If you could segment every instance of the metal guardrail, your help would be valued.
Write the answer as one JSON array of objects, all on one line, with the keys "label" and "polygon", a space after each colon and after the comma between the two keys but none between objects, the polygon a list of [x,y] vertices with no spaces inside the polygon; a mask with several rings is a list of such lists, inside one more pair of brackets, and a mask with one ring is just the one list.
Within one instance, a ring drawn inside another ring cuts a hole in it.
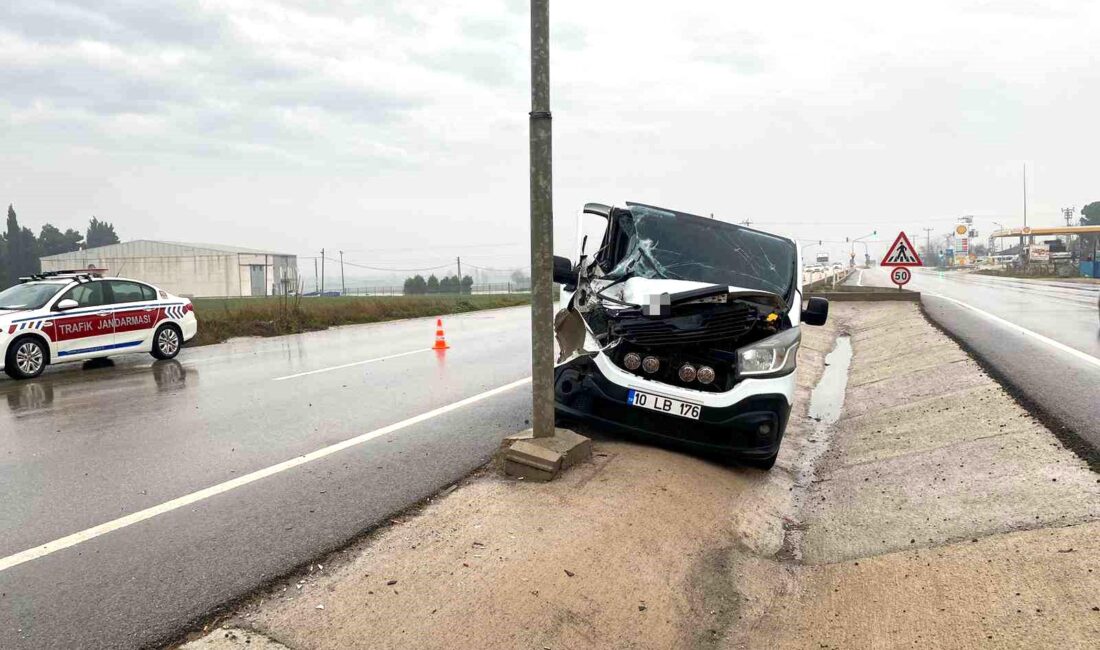
[{"label": "metal guardrail", "polygon": [[803,292],[820,289],[829,286],[834,287],[844,281],[853,270],[849,267],[806,270],[803,272],[802,283]]}]

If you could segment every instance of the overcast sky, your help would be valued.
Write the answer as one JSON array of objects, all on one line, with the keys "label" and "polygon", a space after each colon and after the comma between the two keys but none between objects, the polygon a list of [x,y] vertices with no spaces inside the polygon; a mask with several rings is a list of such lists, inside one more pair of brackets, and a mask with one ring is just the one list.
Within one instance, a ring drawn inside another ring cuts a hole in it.
[{"label": "overcast sky", "polygon": [[[123,238],[216,242],[309,255],[324,246],[361,263],[400,268],[444,264],[459,253],[466,264],[497,268],[526,264],[527,220],[528,9],[526,0],[158,0],[0,1],[0,201],[14,203],[25,226],[83,227],[91,214],[112,221]],[[1060,208],[1100,199],[1100,4],[1094,0],[925,0],[907,3],[858,0],[765,3],[724,0],[681,2],[551,0],[557,250],[572,251],[575,213],[585,201],[640,201],[740,221],[807,239],[843,237],[933,227],[946,233],[958,215],[975,214],[980,231],[1021,220],[1021,167],[1028,164],[1030,223],[1060,223]]]}]

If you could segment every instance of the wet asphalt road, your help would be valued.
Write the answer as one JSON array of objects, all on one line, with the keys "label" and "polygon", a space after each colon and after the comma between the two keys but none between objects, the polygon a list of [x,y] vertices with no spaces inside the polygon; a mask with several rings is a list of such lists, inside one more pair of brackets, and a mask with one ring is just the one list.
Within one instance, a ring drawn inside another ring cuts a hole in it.
[{"label": "wet asphalt road", "polygon": [[[526,307],[448,317],[445,322],[450,351],[433,352],[434,318],[352,327],[276,339],[246,340],[184,351],[177,361],[155,363],[147,356],[120,357],[113,367],[58,366],[33,382],[0,381],[0,553],[3,558],[526,378],[529,373],[529,312]],[[524,429],[530,408],[529,388],[521,386],[265,478],[0,571],[0,648],[139,648],[177,632],[210,609],[339,546],[392,513],[429,496],[487,461],[503,437]],[[302,376],[294,375],[404,353],[398,357]]]},{"label": "wet asphalt road", "polygon": [[[915,272],[908,288],[922,292],[922,303],[927,315],[963,342],[1006,381],[1064,429],[1069,443],[1094,460],[1100,448],[1100,316],[1097,305],[1100,286],[1062,281],[1045,281],[995,277],[956,272],[940,272],[922,269]],[[873,268],[854,274],[851,281],[868,286],[892,286],[884,268]]]}]

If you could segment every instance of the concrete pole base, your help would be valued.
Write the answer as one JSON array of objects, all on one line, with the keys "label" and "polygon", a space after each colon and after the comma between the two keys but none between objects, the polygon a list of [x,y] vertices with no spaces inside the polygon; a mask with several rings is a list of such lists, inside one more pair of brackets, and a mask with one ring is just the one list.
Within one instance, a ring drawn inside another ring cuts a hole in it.
[{"label": "concrete pole base", "polygon": [[503,441],[499,456],[505,474],[511,477],[543,482],[552,480],[565,470],[590,458],[592,453],[591,439],[566,429],[556,428],[553,437],[533,438],[533,430],[528,430],[507,438]]}]

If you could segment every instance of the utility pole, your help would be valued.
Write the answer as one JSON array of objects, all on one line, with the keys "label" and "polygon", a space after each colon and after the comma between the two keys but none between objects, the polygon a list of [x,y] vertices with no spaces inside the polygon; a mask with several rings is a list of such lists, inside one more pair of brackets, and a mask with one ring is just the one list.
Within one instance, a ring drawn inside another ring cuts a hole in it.
[{"label": "utility pole", "polygon": [[344,269],[344,261],[343,257],[344,253],[341,249],[339,252],[340,259],[341,281],[341,296],[346,295],[346,289]]},{"label": "utility pole", "polygon": [[552,130],[550,106],[549,51],[549,0],[531,0],[531,110],[529,114],[530,162],[530,207],[532,319],[532,424],[534,438],[553,437],[555,432],[553,362],[553,316],[552,309],[553,229],[552,186]]},{"label": "utility pole", "polygon": [[461,269],[461,260],[460,256],[456,257],[457,274],[459,281],[461,287],[462,274]]},{"label": "utility pole", "polygon": [[926,233],[926,255],[932,257],[933,255],[930,242],[930,233],[935,229],[931,228],[925,228],[923,229]]},{"label": "utility pole", "polygon": [[[1026,164],[1025,162],[1023,165],[1023,227],[1027,229],[1027,187]],[[1021,256],[1024,248],[1024,237],[1021,235]],[[1027,243],[1031,244],[1031,238],[1027,236]]]},{"label": "utility pole", "polygon": [[553,363],[553,239],[551,122],[549,72],[549,0],[531,0],[531,69],[530,154],[530,203],[532,323],[532,429],[529,438],[526,433],[513,437],[503,458],[504,472],[510,476],[549,481],[562,471],[591,457],[591,440],[569,430],[556,428]]},{"label": "utility pole", "polygon": [[325,250],[323,247],[321,250],[321,268],[320,285],[320,289],[319,296],[324,296],[325,270]]},{"label": "utility pole", "polygon": [[[1062,213],[1066,221],[1066,226],[1067,228],[1071,227],[1071,224],[1076,207],[1068,207],[1062,209]],[[1067,250],[1070,250],[1072,242],[1072,236],[1070,233],[1066,233],[1065,240]]]},{"label": "utility pole", "polygon": [[317,258],[314,258],[315,283],[315,293],[319,293],[318,277],[318,262]]},{"label": "utility pole", "polygon": [[1027,225],[1027,188],[1026,164],[1023,165],[1023,224],[1025,228]]}]

